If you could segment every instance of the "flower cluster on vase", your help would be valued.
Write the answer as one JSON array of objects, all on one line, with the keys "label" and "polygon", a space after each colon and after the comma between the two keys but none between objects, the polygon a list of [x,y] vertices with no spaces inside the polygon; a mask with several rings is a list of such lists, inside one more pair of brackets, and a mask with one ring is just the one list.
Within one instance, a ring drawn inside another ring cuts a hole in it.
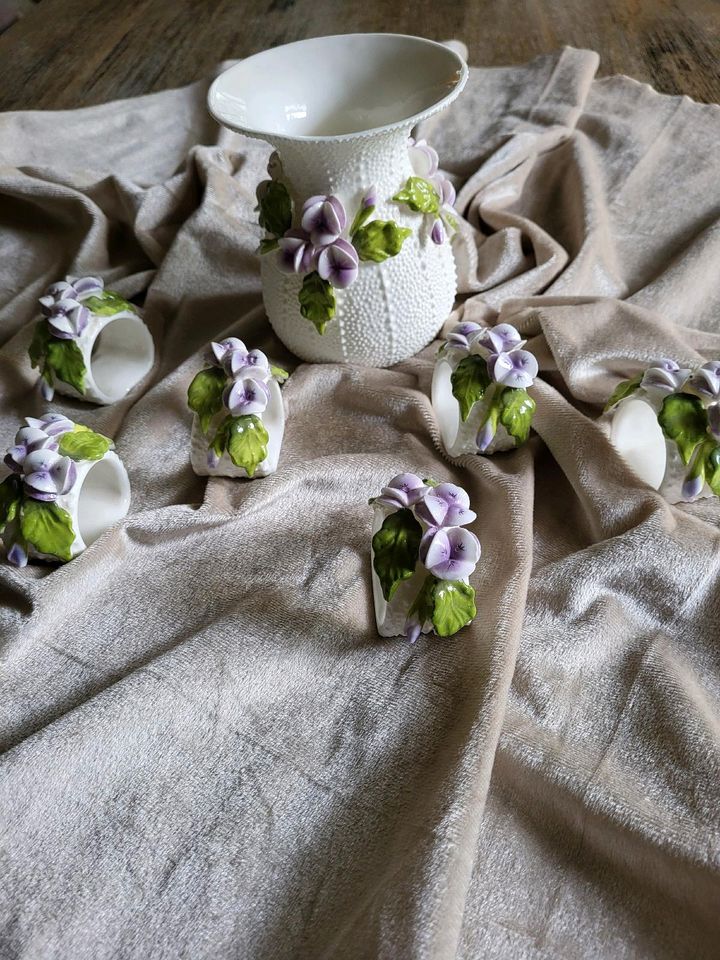
[{"label": "flower cluster on vase", "polygon": [[[301,315],[313,323],[320,334],[324,333],[328,323],[337,313],[336,291],[348,288],[357,278],[361,262],[381,263],[399,254],[405,240],[413,233],[409,228],[400,226],[393,220],[384,220],[374,217],[379,198],[374,187],[367,189],[351,222],[342,200],[335,195],[316,195],[305,200],[299,212],[299,222],[295,223],[292,199],[282,179],[282,166],[277,153],[273,153],[268,164],[270,179],[259,183],[257,190],[259,222],[266,232],[259,249],[261,254],[275,253],[277,266],[283,272],[303,275],[303,283],[298,295]],[[451,212],[455,194],[451,182],[439,174],[437,153],[423,140],[417,141],[410,139],[409,146],[411,161],[416,174],[392,200],[406,205],[412,210],[434,216],[430,234],[434,243],[442,243],[448,230],[455,230],[456,222]]]},{"label": "flower cluster on vase", "polygon": [[484,327],[471,322],[463,322],[451,329],[439,353],[454,364],[451,378],[452,392],[459,404],[462,421],[467,421],[476,404],[482,403],[482,415],[476,438],[476,446],[481,453],[487,451],[501,424],[519,445],[527,441],[536,405],[526,390],[531,387],[538,372],[538,362],[530,351],[523,349],[526,342],[512,324],[504,323],[491,327]]},{"label": "flower cluster on vase", "polygon": [[197,373],[188,389],[188,406],[198,417],[201,429],[208,441],[208,464],[213,470],[226,453],[234,465],[244,469],[250,478],[257,468],[267,457],[269,436],[261,418],[270,398],[268,383],[272,378],[282,384],[289,374],[280,367],[271,364],[264,352],[258,349],[248,349],[240,338],[230,337],[210,345],[211,365]]},{"label": "flower cluster on vase", "polygon": [[91,315],[110,316],[123,311],[136,312],[136,308],[118,294],[104,288],[104,280],[96,277],[71,278],[51,284],[39,301],[43,317],[37,324],[28,350],[32,366],[40,371],[40,388],[44,399],[49,402],[53,400],[55,381],[59,380],[71,386],[80,394],[84,394],[87,371],[83,354],[78,342],[87,328]]},{"label": "flower cluster on vase", "polygon": [[682,367],[673,359],[663,358],[634,378],[622,382],[616,387],[605,408],[607,412],[639,390],[655,401],[655,408],[660,400],[657,419],[666,439],[674,442],[683,463],[687,468],[682,488],[682,496],[687,501],[692,501],[700,495],[706,483],[714,494],[720,496],[720,360],[712,360],[694,368]]},{"label": "flower cluster on vase", "polygon": [[407,206],[410,210],[432,218],[430,233],[432,241],[439,245],[458,228],[454,207],[456,196],[455,189],[451,181],[439,172],[439,160],[437,152],[424,139],[416,140],[411,137],[407,139],[409,156],[414,175],[407,180],[403,188],[392,197],[393,201]]},{"label": "flower cluster on vase", "polygon": [[407,472],[393,478],[370,503],[389,511],[372,540],[374,569],[386,601],[391,601],[401,583],[413,577],[419,562],[426,571],[417,595],[409,607],[405,627],[406,637],[414,643],[422,632],[432,627],[439,636],[450,636],[469,623],[476,615],[474,590],[467,582],[480,557],[481,549],[477,537],[465,527],[476,519],[465,490],[453,483],[440,483]]},{"label": "flower cluster on vase", "polygon": [[12,472],[0,485],[0,535],[7,550],[8,560],[17,566],[25,566],[31,546],[40,554],[64,560],[71,560],[71,550],[75,537],[71,516],[57,501],[72,492],[77,480],[77,461],[101,459],[113,445],[111,440],[59,414],[50,413],[40,418],[26,418],[25,425],[18,432],[4,459],[4,463]]}]

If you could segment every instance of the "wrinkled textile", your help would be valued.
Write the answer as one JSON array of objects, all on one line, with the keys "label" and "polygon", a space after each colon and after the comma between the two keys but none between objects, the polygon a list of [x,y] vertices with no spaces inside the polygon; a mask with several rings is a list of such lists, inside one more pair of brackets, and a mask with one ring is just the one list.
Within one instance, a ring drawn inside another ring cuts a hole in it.
[{"label": "wrinkled textile", "polygon": [[[134,484],[131,515],[67,566],[0,567],[2,600],[0,957],[6,958],[177,958],[446,960],[450,958],[710,958],[720,953],[720,506],[715,499],[675,508],[637,481],[612,450],[598,415],[615,382],[663,355],[687,364],[720,356],[719,107],[664,95],[624,77],[595,80],[596,55],[569,49],[522,67],[475,70],[454,107],[422,125],[456,184],[462,223],[454,244],[461,286],[457,317],[518,324],[540,361],[535,435],[523,449],[496,458],[443,456],[428,396],[436,344],[391,370],[297,363],[272,334],[261,307],[254,191],[270,151],[265,144],[216,130],[204,111],[207,84],[74,112],[0,116],[0,367],[2,436],[9,444],[20,417],[43,412],[26,355],[37,296],[65,273],[102,275],[109,286],[143,303],[160,353],[150,381],[120,404],[102,409],[58,397],[52,408],[114,437]],[[484,554],[473,578],[480,611],[476,622],[451,639],[380,640],[375,632],[369,572],[370,497],[394,474],[406,470],[456,481],[470,492]],[[284,390],[288,424],[278,473],[254,482],[196,478],[189,467],[186,389],[210,339],[233,334],[294,371]]]}]

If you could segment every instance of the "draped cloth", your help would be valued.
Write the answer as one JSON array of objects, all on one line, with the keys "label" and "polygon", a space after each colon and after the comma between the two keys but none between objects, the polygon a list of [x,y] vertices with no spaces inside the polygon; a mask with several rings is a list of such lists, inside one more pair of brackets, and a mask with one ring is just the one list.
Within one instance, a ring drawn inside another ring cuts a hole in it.
[{"label": "draped cloth", "polygon": [[[599,413],[615,383],[666,355],[686,366],[720,356],[719,107],[661,94],[624,76],[596,80],[597,55],[568,48],[520,67],[472,70],[466,90],[451,108],[420,126],[458,188],[458,319],[516,324],[540,360],[534,435],[525,447],[497,457],[445,457],[428,397],[437,342],[392,370],[299,363],[276,340],[261,308],[255,186],[265,175],[268,145],[219,130],[205,114],[207,83],[76,111],[0,115],[0,434],[9,446],[22,417],[44,412],[26,353],[39,295],[63,275],[101,275],[109,287],[143,304],[159,353],[151,378],[125,400],[105,409],[57,396],[51,408],[113,437],[132,479],[131,514],[68,565],[0,566],[0,956],[8,958],[167,958],[269,960],[449,960],[453,958],[708,958],[720,950],[720,507],[716,498],[673,507],[633,476],[611,447]],[[469,491],[484,554],[473,576],[479,617],[452,638],[380,639],[375,630],[369,573],[370,497],[402,470],[454,481]],[[286,432],[278,473],[255,481],[197,478],[190,469],[186,385],[204,362],[208,341],[235,334],[293,372],[285,387]]]}]

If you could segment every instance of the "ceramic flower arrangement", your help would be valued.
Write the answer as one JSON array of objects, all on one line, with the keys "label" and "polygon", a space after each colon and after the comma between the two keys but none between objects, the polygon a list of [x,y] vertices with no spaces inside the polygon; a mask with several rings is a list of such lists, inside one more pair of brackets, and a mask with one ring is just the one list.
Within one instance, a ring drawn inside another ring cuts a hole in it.
[{"label": "ceramic flower arrangement", "polygon": [[[154,357],[152,339],[140,318],[137,308],[118,294],[104,288],[104,281],[97,277],[83,277],[53,283],[39,300],[43,317],[36,325],[28,350],[32,368],[39,368],[41,393],[48,402],[53,399],[56,388],[63,393],[100,403],[115,402],[151,368]],[[137,364],[132,368],[130,380],[115,370],[112,384],[105,389],[94,380],[92,362],[99,337],[107,326],[120,318],[128,318],[141,334],[127,332],[116,360],[109,358],[110,363],[126,364],[133,353],[139,354]]]},{"label": "ceramic flower arrangement", "polygon": [[[645,402],[653,411],[668,448],[665,472],[658,486],[670,499],[691,501],[702,495],[720,495],[720,360],[709,361],[694,369],[681,367],[672,359],[664,358],[634,378],[619,383],[604,409],[615,417],[631,400]],[[673,472],[681,474],[679,485],[673,482]],[[679,492],[672,487],[679,486]]]},{"label": "ceramic flower arrangement", "polygon": [[188,389],[188,405],[196,416],[193,434],[193,468],[202,475],[263,476],[275,470],[284,421],[281,398],[278,386],[288,378],[287,372],[271,363],[261,350],[247,348],[239,338],[231,337],[217,343],[211,343],[211,365],[195,375]]},{"label": "ceramic flower arrangement", "polygon": [[403,634],[413,643],[423,633],[432,631],[443,637],[452,636],[476,616],[475,593],[468,581],[480,557],[481,549],[477,537],[465,527],[477,518],[470,508],[468,494],[461,488],[451,483],[438,483],[430,479],[424,480],[412,473],[404,473],[393,478],[378,496],[369,501],[375,508],[374,534],[372,540],[373,583],[378,631],[385,636]]},{"label": "ceramic flower arrangement", "polygon": [[538,363],[533,354],[523,348],[526,343],[513,325],[505,323],[492,327],[483,327],[467,322],[454,326],[440,349],[433,379],[433,405],[440,424],[444,444],[452,457],[465,453],[492,453],[524,444],[528,438],[536,405],[528,392],[538,372]]},{"label": "ceramic flower arrangement", "polygon": [[[113,469],[119,471],[126,481],[126,474],[113,450],[114,444],[110,439],[58,414],[49,413],[40,418],[27,417],[3,461],[12,472],[0,484],[0,532],[9,562],[20,567],[25,566],[30,556],[54,560],[68,561],[85,548],[78,521],[78,499],[83,480],[94,464],[105,459],[111,460]],[[124,507],[129,506],[129,486]]]},{"label": "ceramic flower arrangement", "polygon": [[[379,200],[374,186],[366,190],[351,222],[342,200],[336,195],[314,195],[303,202],[296,226],[291,196],[282,178],[282,167],[277,153],[273,153],[267,166],[271,179],[261,182],[257,189],[259,223],[266,232],[258,250],[262,254],[275,253],[277,267],[283,272],[303,275],[303,282],[298,295],[300,314],[314,325],[319,334],[324,334],[337,309],[336,291],[348,289],[357,279],[361,262],[380,264],[400,254],[404,242],[412,233],[411,228],[399,226],[395,220],[374,217]],[[452,184],[438,173],[438,155],[424,140],[416,141],[410,138],[408,144],[411,162],[417,174],[408,179],[403,189],[392,197],[393,202],[407,206],[410,210],[432,218],[431,238],[435,244],[442,244],[447,232],[456,229],[456,221],[451,212],[455,194]]]}]

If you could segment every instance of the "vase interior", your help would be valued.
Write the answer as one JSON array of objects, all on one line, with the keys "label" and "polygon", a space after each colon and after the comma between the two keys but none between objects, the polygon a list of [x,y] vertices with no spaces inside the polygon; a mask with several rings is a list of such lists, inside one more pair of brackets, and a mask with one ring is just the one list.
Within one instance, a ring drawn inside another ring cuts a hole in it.
[{"label": "vase interior", "polygon": [[212,116],[229,128],[273,142],[286,139],[330,140],[360,136],[398,126],[410,126],[444,107],[458,95],[467,80],[467,66],[456,52],[441,44],[418,37],[390,34],[352,34],[315,38],[277,47],[247,58],[221,74],[212,85],[207,99]]}]

